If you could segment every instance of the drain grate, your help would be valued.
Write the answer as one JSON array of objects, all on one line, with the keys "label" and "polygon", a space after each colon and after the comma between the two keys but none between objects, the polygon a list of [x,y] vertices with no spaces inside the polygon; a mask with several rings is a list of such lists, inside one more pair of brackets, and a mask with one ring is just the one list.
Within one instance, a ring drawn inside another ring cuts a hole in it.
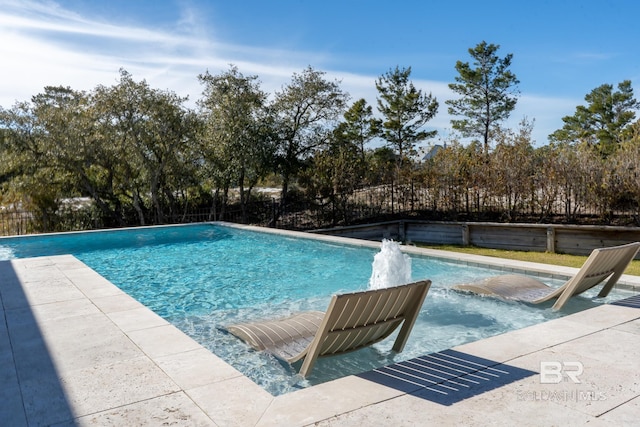
[{"label": "drain grate", "polygon": [[423,356],[363,373],[357,376],[447,406],[468,398],[539,373],[504,364],[457,351],[451,349]]},{"label": "drain grate", "polygon": [[640,308],[640,294],[635,296],[630,297],[611,303],[611,305],[626,306],[624,307]]}]

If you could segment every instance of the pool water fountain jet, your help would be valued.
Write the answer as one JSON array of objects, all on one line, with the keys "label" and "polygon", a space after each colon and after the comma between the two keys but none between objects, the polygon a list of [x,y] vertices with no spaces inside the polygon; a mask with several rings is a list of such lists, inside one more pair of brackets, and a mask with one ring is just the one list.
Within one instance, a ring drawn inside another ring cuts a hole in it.
[{"label": "pool water fountain jet", "polygon": [[372,274],[369,283],[369,289],[379,289],[409,283],[411,282],[411,258],[400,250],[400,245],[393,240],[383,239],[380,252],[375,255],[372,265]]}]

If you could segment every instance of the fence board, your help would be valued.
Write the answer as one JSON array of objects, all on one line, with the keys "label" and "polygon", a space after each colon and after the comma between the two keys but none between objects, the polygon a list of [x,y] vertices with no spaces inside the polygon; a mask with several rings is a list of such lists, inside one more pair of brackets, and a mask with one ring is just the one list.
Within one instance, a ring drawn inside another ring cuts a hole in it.
[{"label": "fence board", "polygon": [[386,223],[379,223],[353,227],[340,227],[336,228],[315,230],[316,233],[329,234],[337,236],[348,237],[366,240],[370,240],[379,241],[383,239],[390,239],[398,241],[403,241],[402,222],[390,222]]},{"label": "fence board", "polygon": [[623,229],[616,227],[572,226],[574,227],[556,227],[556,251],[560,253],[587,255],[591,252],[593,248],[600,247],[614,246],[636,241],[640,241],[640,229],[628,227]]},{"label": "fence board", "polygon": [[470,244],[476,246],[497,249],[524,250],[529,251],[538,251],[543,252],[547,250],[547,227],[534,227],[512,226],[509,224],[498,225],[490,224],[492,225],[469,224]]},{"label": "fence board", "polygon": [[425,223],[415,222],[405,222],[406,234],[406,240],[414,242],[421,242],[428,241],[434,244],[444,244],[463,245],[463,224],[456,222],[452,223],[436,222]]}]

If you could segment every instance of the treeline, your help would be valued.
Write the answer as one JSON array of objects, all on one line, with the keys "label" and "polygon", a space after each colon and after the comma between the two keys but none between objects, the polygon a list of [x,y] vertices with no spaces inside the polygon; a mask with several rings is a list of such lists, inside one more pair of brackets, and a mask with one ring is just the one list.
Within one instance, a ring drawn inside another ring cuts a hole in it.
[{"label": "treeline", "polygon": [[250,202],[259,198],[258,185],[281,188],[279,207],[283,210],[304,200],[321,200],[332,205],[344,221],[362,190],[390,184],[412,187],[409,197],[422,211],[479,212],[486,208],[502,210],[505,220],[516,220],[523,212],[544,219],[559,215],[571,222],[588,210],[604,217],[621,208],[638,212],[640,199],[638,175],[640,143],[635,113],[638,107],[629,81],[598,87],[586,96],[587,106],[578,106],[574,116],[564,118],[565,126],[550,136],[550,144],[536,149],[530,136],[533,123],[525,120],[518,129],[505,129],[500,126],[508,118],[518,99],[517,78],[510,70],[512,55],[497,57],[498,46],[484,42],[469,50],[472,63],[458,61],[455,66],[460,76],[449,87],[461,97],[447,102],[457,136],[450,137],[423,159],[417,155],[416,146],[437,136],[426,127],[441,106],[435,97],[415,87],[410,78],[411,68],[394,67],[374,82],[378,93],[376,111],[362,98],[352,103],[337,81],[327,80],[325,73],[309,67],[293,75],[290,82],[271,95],[262,90],[257,76],[245,76],[234,66],[215,76],[207,72],[197,77],[204,88],[196,108],[187,108],[187,100],[170,91],[155,89],[121,69],[118,82],[111,86],[99,86],[87,92],[65,87],[45,87],[43,92],[0,112],[0,207],[52,215],[68,204],[70,199],[89,198],[91,203],[73,209],[91,210],[104,226],[159,224],[197,207],[206,207],[220,220],[231,203],[239,205],[245,220]]},{"label": "treeline", "polygon": [[[556,142],[537,148],[531,144],[531,123],[523,121],[517,130],[498,131],[494,149],[486,157],[478,142],[464,146],[456,142],[439,151],[436,156],[418,169],[423,173],[420,181],[426,184],[429,200],[433,200],[432,210],[447,214],[451,218],[477,218],[511,222],[522,221],[632,225],[640,225],[640,126],[637,121],[629,128],[629,136],[616,144],[615,150],[603,157],[601,146],[582,141],[571,144]],[[422,208],[429,209],[424,203]]]}]

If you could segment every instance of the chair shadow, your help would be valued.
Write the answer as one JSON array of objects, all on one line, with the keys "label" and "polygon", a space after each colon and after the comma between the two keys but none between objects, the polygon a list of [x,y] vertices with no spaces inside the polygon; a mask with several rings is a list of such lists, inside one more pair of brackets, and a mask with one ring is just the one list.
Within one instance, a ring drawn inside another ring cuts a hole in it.
[{"label": "chair shadow", "polygon": [[536,372],[512,366],[454,350],[450,349],[430,354],[363,373],[357,376],[442,405],[449,406],[469,398],[537,374]]}]

